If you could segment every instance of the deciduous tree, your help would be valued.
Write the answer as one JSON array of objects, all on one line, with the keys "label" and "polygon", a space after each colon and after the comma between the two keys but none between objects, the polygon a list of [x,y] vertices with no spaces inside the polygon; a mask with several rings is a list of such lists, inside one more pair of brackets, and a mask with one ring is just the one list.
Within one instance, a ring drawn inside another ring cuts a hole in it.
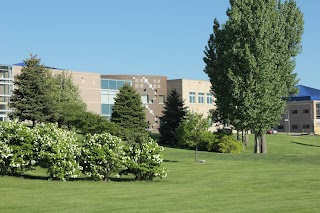
[{"label": "deciduous tree", "polygon": [[295,1],[291,0],[283,2],[279,0],[230,0],[231,7],[227,10],[228,20],[222,27],[216,19],[214,22],[213,33],[210,37],[208,44],[205,50],[205,56],[204,60],[206,64],[205,71],[208,75],[212,84],[212,90],[217,98],[216,103],[220,110],[219,114],[224,120],[235,121],[234,125],[241,129],[252,129],[256,135],[255,153],[266,153],[266,142],[263,138],[267,129],[277,124],[285,108],[286,101],[284,97],[287,97],[296,92],[295,86],[297,82],[296,74],[293,71],[295,66],[295,62],[294,58],[301,52],[301,39],[303,31],[303,16]]}]

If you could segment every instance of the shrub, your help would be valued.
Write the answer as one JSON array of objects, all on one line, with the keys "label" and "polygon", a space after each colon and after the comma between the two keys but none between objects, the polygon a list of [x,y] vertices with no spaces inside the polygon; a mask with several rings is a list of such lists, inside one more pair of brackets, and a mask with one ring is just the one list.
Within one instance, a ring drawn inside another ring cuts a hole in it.
[{"label": "shrub", "polygon": [[74,132],[69,131],[58,128],[57,124],[48,124],[44,125],[37,126],[34,130],[37,135],[37,139],[34,145],[35,152],[38,157],[38,165],[49,170],[47,172],[52,179],[56,179],[65,180],[69,178],[73,178],[79,176],[81,173],[82,168],[79,164],[77,160],[80,156],[81,152],[80,148],[77,145],[75,134]]},{"label": "shrub", "polygon": [[224,134],[217,134],[215,140],[211,141],[208,145],[208,151],[214,151],[222,153],[240,153],[242,150],[242,144],[237,141],[232,135]]},{"label": "shrub", "polygon": [[36,162],[34,159],[33,148],[33,143],[36,137],[32,130],[25,126],[14,122],[10,122],[6,123],[2,122],[0,124],[0,174],[6,174],[15,175],[24,173],[24,172],[32,169]]},{"label": "shrub", "polygon": [[127,165],[127,170],[121,172],[124,173],[132,173],[135,177],[136,180],[151,180],[156,177],[162,178],[167,176],[165,169],[161,165],[163,160],[160,154],[164,147],[158,145],[154,140],[145,134],[134,134],[134,141],[128,141],[125,149],[126,153],[129,158]]},{"label": "shrub", "polygon": [[82,150],[82,157],[81,164],[83,168],[84,173],[89,176],[96,180],[109,180],[111,173],[118,173],[122,170],[126,169],[126,164],[127,158],[124,151],[121,139],[108,133],[102,134],[96,134],[92,135],[88,134],[85,140],[85,145]]}]

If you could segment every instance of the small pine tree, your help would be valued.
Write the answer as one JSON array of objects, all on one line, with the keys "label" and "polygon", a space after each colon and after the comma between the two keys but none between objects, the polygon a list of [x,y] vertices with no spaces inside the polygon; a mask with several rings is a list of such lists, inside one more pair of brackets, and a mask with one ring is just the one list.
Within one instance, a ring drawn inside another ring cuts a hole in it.
[{"label": "small pine tree", "polygon": [[11,102],[10,106],[13,108],[13,112],[8,115],[12,119],[17,119],[20,121],[24,121],[26,120],[31,121],[33,126],[35,126],[37,122],[44,122],[50,120],[52,116],[52,112],[54,105],[51,97],[51,93],[52,87],[50,83],[51,76],[50,72],[46,68],[46,67],[40,64],[41,59],[40,59],[35,56],[31,55],[30,59],[25,60],[25,65],[22,69],[20,74],[16,76],[14,82],[15,88],[13,92],[13,96],[11,98]]},{"label": "small pine tree", "polygon": [[124,129],[138,133],[146,133],[148,126],[146,120],[146,114],[145,109],[142,103],[141,98],[137,92],[129,84],[125,84],[120,90],[115,99],[115,103],[112,109],[111,121],[117,124]]},{"label": "small pine tree", "polygon": [[165,102],[165,106],[164,108],[163,115],[160,119],[161,123],[159,131],[160,133],[160,143],[162,144],[177,145],[178,141],[175,136],[175,131],[179,125],[179,124],[186,114],[186,108],[180,94],[175,90],[177,89],[173,89],[169,93]]}]

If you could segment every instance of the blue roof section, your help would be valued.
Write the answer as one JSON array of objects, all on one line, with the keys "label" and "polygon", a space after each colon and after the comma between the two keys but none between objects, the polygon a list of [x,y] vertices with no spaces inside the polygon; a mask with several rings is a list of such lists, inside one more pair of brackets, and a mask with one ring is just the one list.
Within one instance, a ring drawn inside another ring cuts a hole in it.
[{"label": "blue roof section", "polygon": [[298,94],[296,95],[291,96],[289,99],[289,101],[297,101],[314,100],[320,100],[320,90],[309,87],[302,85],[297,85],[297,87],[299,90]]},{"label": "blue roof section", "polygon": [[[19,66],[25,66],[27,65],[23,62],[14,64],[12,65]],[[45,66],[46,68],[51,69],[64,70],[64,69],[57,68]]]}]

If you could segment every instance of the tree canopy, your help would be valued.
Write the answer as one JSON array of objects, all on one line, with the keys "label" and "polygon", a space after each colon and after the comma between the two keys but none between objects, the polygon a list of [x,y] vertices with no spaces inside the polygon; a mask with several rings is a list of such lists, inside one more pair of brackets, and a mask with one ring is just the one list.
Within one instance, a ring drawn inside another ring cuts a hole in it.
[{"label": "tree canopy", "polygon": [[148,126],[146,120],[146,114],[145,109],[142,103],[140,95],[128,84],[126,84],[122,87],[121,87],[119,92],[116,96],[114,105],[112,109],[111,121],[117,124],[123,128],[129,130],[139,133],[143,133],[147,132]]},{"label": "tree canopy", "polygon": [[266,152],[266,145],[265,140],[260,140],[268,129],[278,123],[285,108],[286,102],[286,97],[297,92],[295,86],[297,83],[297,78],[295,73],[293,73],[295,66],[295,58],[301,51],[301,41],[303,30],[303,15],[294,0],[283,1],[277,0],[230,0],[231,7],[227,10],[228,19],[226,23],[221,26],[217,20],[214,20],[213,32],[210,36],[208,43],[205,49],[205,54],[204,61],[206,64],[204,71],[209,76],[212,86],[212,90],[216,98],[216,103],[219,110],[219,120],[228,121],[238,129],[246,130],[251,128],[255,133],[257,138],[255,152]]},{"label": "tree canopy", "polygon": [[13,96],[11,98],[11,107],[13,108],[13,112],[8,115],[12,119],[17,119],[20,121],[24,121],[26,120],[31,121],[33,126],[35,126],[37,122],[44,122],[52,119],[52,113],[54,103],[51,97],[51,92],[52,86],[50,83],[51,74],[48,70],[44,65],[40,64],[41,60],[37,56],[32,55],[29,59],[24,60],[25,66],[21,70],[21,74],[17,75],[14,82],[15,88],[13,92]]},{"label": "tree canopy", "polygon": [[55,104],[54,115],[52,121],[57,122],[59,126],[65,125],[70,128],[77,125],[77,124],[86,111],[86,105],[83,101],[80,95],[80,91],[78,86],[74,84],[72,78],[72,74],[66,71],[62,71],[54,76],[52,83],[54,85],[53,96]]}]

